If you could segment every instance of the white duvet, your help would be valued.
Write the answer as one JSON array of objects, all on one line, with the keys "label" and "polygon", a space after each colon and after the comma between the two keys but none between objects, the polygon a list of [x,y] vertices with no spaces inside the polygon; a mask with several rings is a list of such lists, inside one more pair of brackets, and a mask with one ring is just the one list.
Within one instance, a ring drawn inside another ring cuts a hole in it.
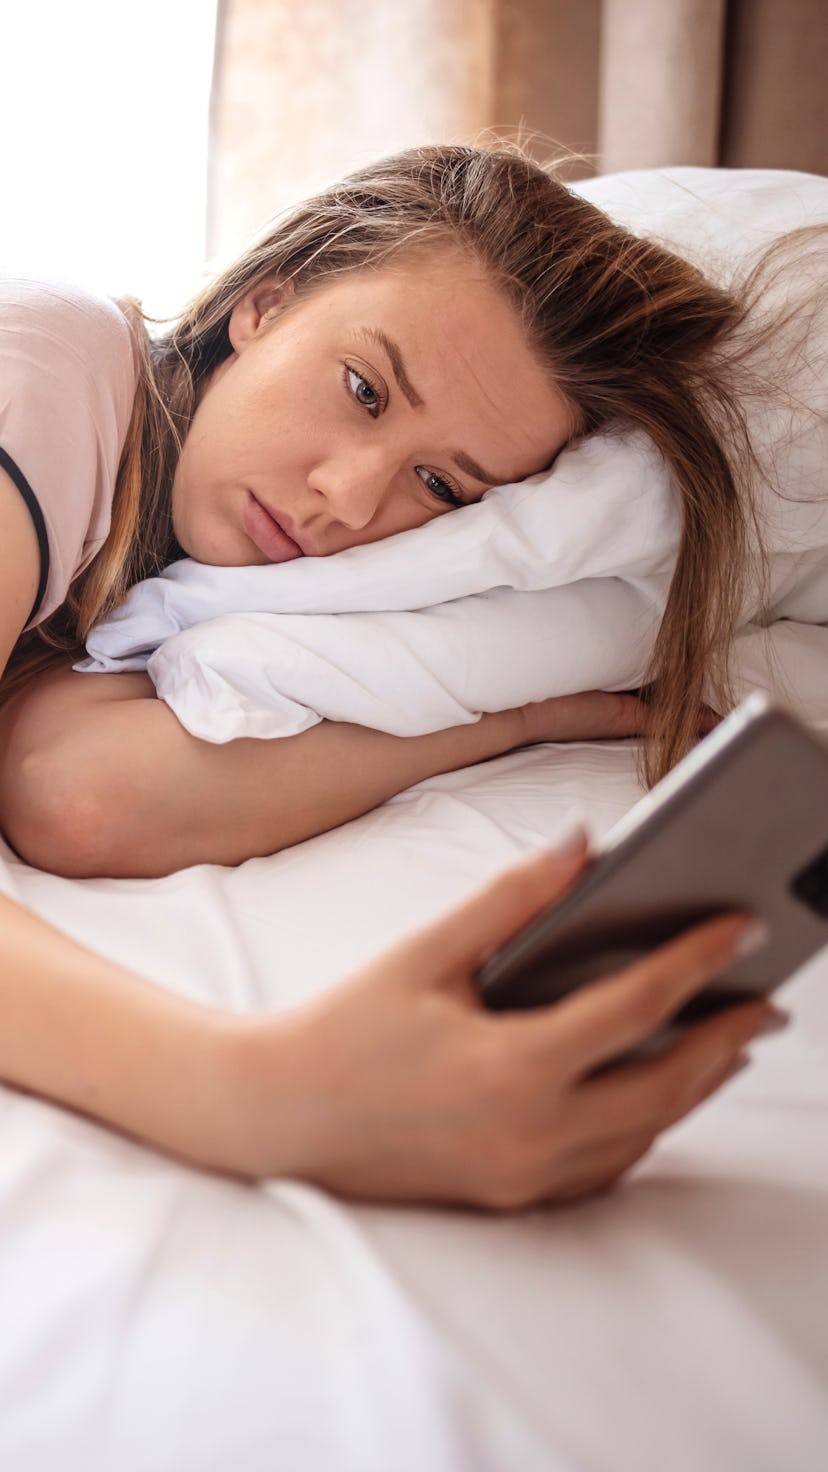
[{"label": "white duvet", "polygon": [[[125,604],[91,634],[83,670],[148,669],[160,695],[192,733],[210,741],[291,735],[326,717],[410,736],[475,720],[482,713],[587,688],[634,689],[645,678],[668,589],[680,531],[680,509],[662,458],[644,435],[616,433],[592,437],[563,451],[550,472],[487,493],[481,503],[385,541],[332,556],[261,568],[210,568],[184,560],[132,590]],[[754,589],[747,598],[732,661],[736,692],[766,688],[818,721],[828,720],[828,622],[827,343],[811,340],[796,389],[802,408],[773,413],[765,406],[751,427],[769,477],[759,504],[771,573],[763,608]],[[681,169],[610,177],[578,188],[629,226],[659,236],[719,277],[780,230],[828,218],[828,180],[800,174]]]}]

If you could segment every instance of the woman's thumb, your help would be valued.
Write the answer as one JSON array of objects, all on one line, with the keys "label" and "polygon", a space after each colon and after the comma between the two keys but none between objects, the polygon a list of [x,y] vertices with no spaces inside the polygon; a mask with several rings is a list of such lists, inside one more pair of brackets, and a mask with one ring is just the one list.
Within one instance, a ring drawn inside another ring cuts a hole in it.
[{"label": "woman's thumb", "polygon": [[556,848],[541,851],[504,872],[470,899],[432,926],[423,938],[434,958],[429,968],[432,977],[450,979],[458,973],[475,969],[495,950],[565,892],[584,867],[588,854],[588,838],[582,826],[567,831]]}]

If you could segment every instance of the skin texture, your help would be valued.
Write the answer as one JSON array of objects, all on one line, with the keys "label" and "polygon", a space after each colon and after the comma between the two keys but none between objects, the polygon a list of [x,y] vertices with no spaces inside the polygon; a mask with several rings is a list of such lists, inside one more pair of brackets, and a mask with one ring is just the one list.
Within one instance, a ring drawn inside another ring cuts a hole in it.
[{"label": "skin texture", "polygon": [[[173,488],[174,525],[181,546],[199,561],[237,566],[271,561],[247,534],[242,523],[248,490],[273,512],[308,555],[321,556],[380,539],[449,513],[455,501],[474,502],[490,485],[519,480],[548,466],[573,432],[570,410],[527,345],[514,309],[471,262],[455,257],[439,262],[428,256],[390,269],[345,276],[297,300],[277,286],[265,285],[246,295],[232,312],[229,329],[234,352],[215,372],[199,403],[181,456]],[[407,393],[399,384],[386,348],[370,334],[378,331],[401,349]],[[457,450],[474,459],[487,478],[481,480],[454,462]]]}]

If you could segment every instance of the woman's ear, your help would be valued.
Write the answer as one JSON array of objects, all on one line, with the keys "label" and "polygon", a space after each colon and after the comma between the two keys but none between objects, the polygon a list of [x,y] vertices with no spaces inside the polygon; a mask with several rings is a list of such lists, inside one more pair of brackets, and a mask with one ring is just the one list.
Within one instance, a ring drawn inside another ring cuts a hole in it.
[{"label": "woman's ear", "polygon": [[271,278],[260,282],[239,299],[232,310],[228,323],[228,333],[232,347],[236,353],[242,352],[249,342],[263,333],[284,308],[293,293],[293,283],[275,281]]}]

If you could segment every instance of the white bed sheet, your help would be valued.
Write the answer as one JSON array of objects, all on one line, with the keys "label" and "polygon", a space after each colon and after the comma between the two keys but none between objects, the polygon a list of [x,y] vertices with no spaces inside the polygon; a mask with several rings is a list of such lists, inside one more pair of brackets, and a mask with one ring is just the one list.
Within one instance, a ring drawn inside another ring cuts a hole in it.
[{"label": "white bed sheet", "polygon": [[[600,1200],[501,1220],[465,1212],[354,1207],[292,1181],[251,1188],[198,1174],[34,1098],[0,1088],[0,1467],[5,1472],[265,1472],[486,1472],[490,1469],[601,1472],[818,1472],[828,1452],[828,961],[803,970],[786,992],[797,1019],[787,1034],[758,1044],[756,1066],[669,1136],[616,1193]],[[234,871],[202,866],[161,881],[61,881],[7,859],[4,880],[24,902],[71,933],[177,991],[240,1009],[283,1005],[328,985],[390,941],[453,903],[521,853],[548,840],[576,808],[599,834],[637,797],[630,744],[536,748],[426,782],[342,830]]]}]

